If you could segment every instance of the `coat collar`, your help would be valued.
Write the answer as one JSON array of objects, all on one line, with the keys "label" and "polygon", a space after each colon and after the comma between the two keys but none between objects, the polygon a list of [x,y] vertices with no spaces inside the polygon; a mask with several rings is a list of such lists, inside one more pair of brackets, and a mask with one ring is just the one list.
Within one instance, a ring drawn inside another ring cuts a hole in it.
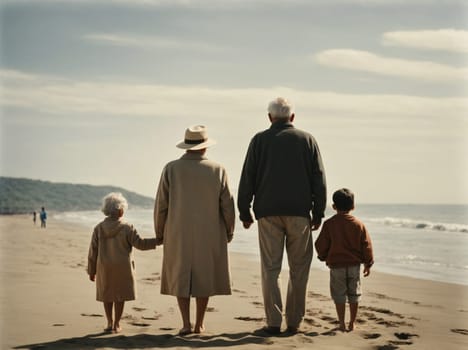
[{"label": "coat collar", "polygon": [[206,155],[204,155],[197,153],[192,153],[186,152],[185,155],[184,153],[180,159],[187,160],[205,160],[207,159]]},{"label": "coat collar", "polygon": [[277,121],[277,122],[271,124],[270,128],[273,129],[279,129],[294,128],[293,124],[290,122],[289,121],[285,122],[281,121]]}]

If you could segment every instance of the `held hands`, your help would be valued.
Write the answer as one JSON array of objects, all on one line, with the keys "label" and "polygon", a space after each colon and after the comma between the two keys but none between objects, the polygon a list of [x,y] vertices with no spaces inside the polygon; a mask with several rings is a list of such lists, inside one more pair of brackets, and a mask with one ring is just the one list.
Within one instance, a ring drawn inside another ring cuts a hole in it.
[{"label": "held hands", "polygon": [[365,278],[366,277],[370,275],[370,266],[364,266],[363,274]]},{"label": "held hands", "polygon": [[94,282],[95,280],[96,275],[89,275],[89,277],[90,281]]},{"label": "held hands", "polygon": [[253,222],[251,222],[243,221],[243,226],[245,229],[249,229]]},{"label": "held hands", "polygon": [[313,218],[311,221],[311,230],[313,231],[318,230],[321,224],[322,220],[321,218],[316,218],[318,219]]}]

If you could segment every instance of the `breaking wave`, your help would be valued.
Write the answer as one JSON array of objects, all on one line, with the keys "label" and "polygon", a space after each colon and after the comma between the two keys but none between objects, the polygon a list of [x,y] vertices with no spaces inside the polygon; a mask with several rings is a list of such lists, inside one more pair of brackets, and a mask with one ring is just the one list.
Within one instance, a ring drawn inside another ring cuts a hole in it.
[{"label": "breaking wave", "polygon": [[468,225],[463,224],[447,223],[434,222],[401,218],[386,217],[384,218],[368,218],[364,221],[370,222],[387,225],[387,226],[407,228],[426,230],[442,231],[453,232],[468,233]]}]

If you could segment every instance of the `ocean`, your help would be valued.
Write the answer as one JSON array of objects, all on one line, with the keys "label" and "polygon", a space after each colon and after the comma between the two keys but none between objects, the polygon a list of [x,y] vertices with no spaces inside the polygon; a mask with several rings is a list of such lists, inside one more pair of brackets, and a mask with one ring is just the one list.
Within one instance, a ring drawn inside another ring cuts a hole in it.
[{"label": "ocean", "polygon": [[[375,261],[374,270],[393,274],[437,281],[468,285],[468,205],[408,205],[386,204],[361,204],[351,213],[362,220],[370,233],[374,248]],[[236,227],[234,239],[229,246],[230,251],[242,253],[255,260],[259,260],[258,242],[256,225],[252,226],[249,230],[245,230],[238,220]],[[153,220],[152,209],[129,209],[125,215],[125,219],[134,225],[142,236],[149,237],[153,236]],[[71,212],[59,213],[52,215],[52,219],[76,223],[89,226],[90,236],[94,226],[103,219],[103,215],[99,210],[93,211]],[[322,269],[326,269],[325,264],[317,260],[315,253],[312,266]],[[330,209],[326,213],[326,219],[335,213]],[[319,234],[315,230],[313,234],[314,240]],[[283,266],[287,268],[286,258]]]}]

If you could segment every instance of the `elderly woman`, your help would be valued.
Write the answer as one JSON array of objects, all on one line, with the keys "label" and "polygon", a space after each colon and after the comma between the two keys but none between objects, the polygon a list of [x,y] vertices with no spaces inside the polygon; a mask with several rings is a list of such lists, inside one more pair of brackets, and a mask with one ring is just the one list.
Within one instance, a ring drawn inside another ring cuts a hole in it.
[{"label": "elderly woman", "polygon": [[[206,129],[202,125],[186,129],[185,139],[176,146],[187,151],[180,159],[168,163],[162,173],[156,198],[154,214],[155,231],[159,243],[164,243],[164,249],[161,279],[161,293],[176,296],[182,317],[183,327],[178,334],[201,333],[204,329],[204,316],[210,296],[231,294],[227,249],[227,243],[232,240],[235,220],[234,203],[228,185],[226,171],[222,166],[205,158],[206,148],[216,143],[207,137]],[[190,320],[190,296],[196,297],[196,321],[193,330]]]},{"label": "elderly woman", "polygon": [[[102,211],[107,218],[96,226],[93,233],[89,250],[87,272],[91,281],[96,281],[96,299],[103,302],[107,321],[107,327],[105,331],[117,333],[121,331],[120,323],[125,301],[136,299],[136,290],[134,270],[135,266],[132,255],[132,247],[142,250],[156,249],[156,238],[144,239],[139,236],[135,228],[121,219],[127,207],[127,202],[121,193],[109,193],[103,200]],[[111,316],[114,307],[115,319]]]}]

